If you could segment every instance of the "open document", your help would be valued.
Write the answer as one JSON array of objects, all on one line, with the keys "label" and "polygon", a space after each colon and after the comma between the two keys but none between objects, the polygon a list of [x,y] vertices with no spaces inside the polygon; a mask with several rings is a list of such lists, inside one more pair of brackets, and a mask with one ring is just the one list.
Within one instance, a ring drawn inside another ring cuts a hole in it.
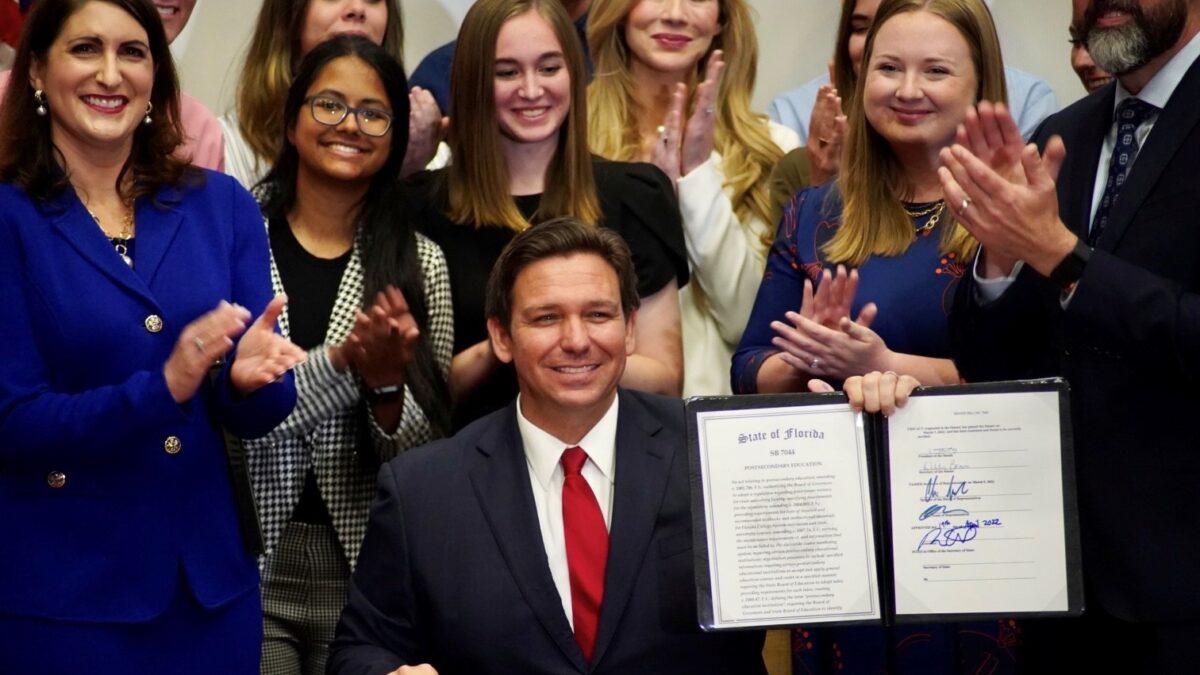
[{"label": "open document", "polygon": [[893,417],[854,414],[839,393],[700,398],[688,401],[699,608],[702,626],[714,629],[801,624],[952,620],[987,617],[1074,614],[1083,608],[1066,384],[1058,379],[919,389]]}]

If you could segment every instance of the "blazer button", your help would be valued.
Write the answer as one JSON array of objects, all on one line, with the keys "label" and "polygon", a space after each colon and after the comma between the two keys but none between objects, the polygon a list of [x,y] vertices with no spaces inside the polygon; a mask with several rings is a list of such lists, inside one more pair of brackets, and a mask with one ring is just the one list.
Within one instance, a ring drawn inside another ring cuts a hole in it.
[{"label": "blazer button", "polygon": [[66,477],[64,473],[60,471],[52,471],[47,476],[47,484],[52,488],[56,489],[64,487],[66,481]]},{"label": "blazer button", "polygon": [[163,322],[160,316],[152,314],[145,317],[144,324],[146,330],[152,333],[157,333],[161,331],[163,327]]},{"label": "blazer button", "polygon": [[173,435],[166,438],[163,445],[165,452],[171,455],[177,454],[181,451],[182,445],[181,440],[176,436]]}]

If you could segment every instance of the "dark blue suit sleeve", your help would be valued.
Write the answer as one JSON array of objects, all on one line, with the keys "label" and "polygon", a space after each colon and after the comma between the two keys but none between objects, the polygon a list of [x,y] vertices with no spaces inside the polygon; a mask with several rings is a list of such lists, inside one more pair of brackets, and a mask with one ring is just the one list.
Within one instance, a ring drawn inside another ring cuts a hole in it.
[{"label": "dark blue suit sleeve", "polygon": [[407,550],[404,518],[394,466],[395,461],[383,465],[379,473],[377,494],[373,504],[366,534],[355,571],[349,584],[348,603],[342,614],[330,650],[327,672],[331,675],[383,675],[403,665],[413,665],[426,661],[419,646],[415,599]]}]

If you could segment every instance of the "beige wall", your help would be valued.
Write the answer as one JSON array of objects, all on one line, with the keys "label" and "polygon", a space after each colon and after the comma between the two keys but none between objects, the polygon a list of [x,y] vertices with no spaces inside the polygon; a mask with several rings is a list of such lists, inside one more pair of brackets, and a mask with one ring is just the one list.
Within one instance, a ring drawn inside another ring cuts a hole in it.
[{"label": "beige wall", "polygon": [[[760,67],[754,105],[761,110],[779,92],[798,85],[822,72],[829,57],[840,0],[750,0],[759,15]],[[188,28],[175,43],[174,49],[185,88],[219,114],[232,105],[237,73],[261,0],[200,0]],[[1070,103],[1084,92],[1069,67],[1067,35],[1070,7],[1068,0],[991,0],[1008,64],[1038,75],[1050,82],[1062,104]],[[402,0],[405,14],[406,52],[410,71],[427,51],[453,38],[469,0]]]}]

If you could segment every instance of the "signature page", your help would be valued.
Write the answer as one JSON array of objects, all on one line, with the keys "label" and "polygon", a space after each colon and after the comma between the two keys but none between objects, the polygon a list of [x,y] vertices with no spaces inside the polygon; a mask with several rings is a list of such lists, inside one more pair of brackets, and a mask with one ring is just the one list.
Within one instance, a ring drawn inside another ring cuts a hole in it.
[{"label": "signature page", "polygon": [[701,412],[696,419],[706,527],[714,628],[744,626],[867,620],[880,618],[869,479],[862,419],[843,404]]},{"label": "signature page", "polygon": [[917,396],[888,420],[892,541],[897,615],[997,614],[1067,610],[1068,597],[1059,400],[1057,391]]}]

